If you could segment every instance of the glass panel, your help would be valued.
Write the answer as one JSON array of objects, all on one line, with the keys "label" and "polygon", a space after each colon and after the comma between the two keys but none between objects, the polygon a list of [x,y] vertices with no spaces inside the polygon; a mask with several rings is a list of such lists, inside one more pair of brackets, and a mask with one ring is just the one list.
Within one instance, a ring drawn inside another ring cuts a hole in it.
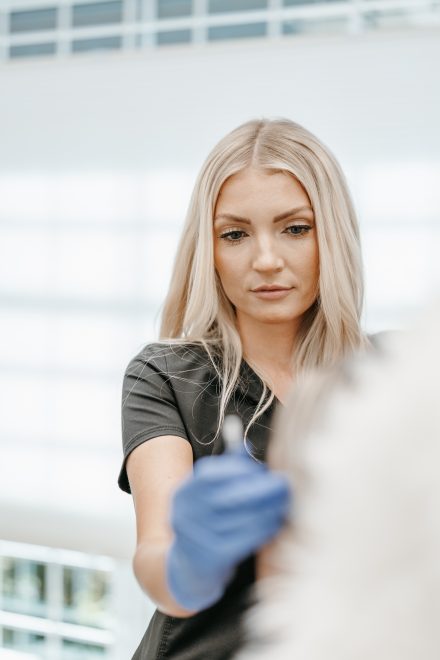
[{"label": "glass panel", "polygon": [[41,44],[21,45],[11,46],[9,50],[9,57],[11,58],[28,57],[50,55],[54,55],[56,51],[56,43],[45,43]]},{"label": "glass panel", "polygon": [[110,579],[108,574],[102,571],[72,567],[63,567],[63,621],[71,623],[107,629],[111,626],[109,611]]},{"label": "glass panel", "polygon": [[173,18],[178,17],[187,16],[191,15],[192,11],[192,0],[158,0],[157,5],[157,16],[159,19],[164,18]]},{"label": "glass panel", "polygon": [[14,630],[9,628],[3,628],[2,631],[2,647],[9,648],[13,647],[14,639]]},{"label": "glass panel", "polygon": [[370,29],[406,28],[416,24],[415,20],[416,14],[415,12],[410,12],[404,9],[396,9],[392,11],[371,11],[365,12],[363,19],[366,27]]},{"label": "glass panel", "polygon": [[80,660],[96,658],[104,658],[108,657],[106,647],[98,645],[65,639],[62,639],[62,654],[60,660]]},{"label": "glass panel", "polygon": [[72,24],[74,27],[109,24],[120,23],[122,20],[122,1],[118,1],[76,5],[73,6],[72,17]]},{"label": "glass panel", "polygon": [[9,29],[11,33],[48,30],[55,29],[57,22],[57,8],[48,8],[50,9],[45,9],[30,11],[11,12],[9,19]]},{"label": "glass panel", "polygon": [[348,19],[345,17],[335,17],[337,18],[315,19],[309,19],[305,20],[301,19],[287,21],[282,23],[282,34],[286,35],[290,35],[306,33],[321,33],[321,34],[338,32],[337,33],[346,31],[348,26]]},{"label": "glass panel", "polygon": [[213,26],[208,29],[208,40],[215,41],[213,40],[232,39],[265,36],[267,29],[267,23],[256,23],[252,24],[233,25],[221,26]]},{"label": "glass panel", "polygon": [[81,52],[85,52],[99,50],[109,50],[120,49],[122,45],[121,37],[114,36],[116,37],[107,37],[76,40],[72,41],[72,52],[76,53]]},{"label": "glass panel", "polygon": [[267,9],[267,0],[208,0],[208,13],[212,14],[239,11],[247,11],[263,9]]},{"label": "glass panel", "polygon": [[2,580],[3,584],[0,603],[2,609],[9,611],[36,616],[46,616],[47,612],[46,589],[46,566],[42,563],[10,557],[3,557],[1,561],[2,571]]},{"label": "glass panel", "polygon": [[185,30],[165,31],[157,33],[157,45],[166,45],[183,43],[187,43],[191,42],[191,29],[183,29]]},{"label": "glass panel", "polygon": [[[336,2],[341,2],[341,0],[283,0],[283,2],[284,6],[288,7],[289,6],[301,6],[313,4],[320,4]],[[351,2],[351,0],[346,0],[346,2]]]},{"label": "glass panel", "polygon": [[46,640],[45,635],[3,627],[2,643],[1,647],[13,650],[18,652],[31,653],[33,658],[41,658],[46,657],[45,651],[46,647]]}]

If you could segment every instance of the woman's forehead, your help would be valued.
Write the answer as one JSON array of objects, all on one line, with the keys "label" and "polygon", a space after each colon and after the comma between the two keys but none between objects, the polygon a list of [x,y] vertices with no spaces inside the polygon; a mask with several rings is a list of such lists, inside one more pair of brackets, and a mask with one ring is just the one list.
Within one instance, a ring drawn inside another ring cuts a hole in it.
[{"label": "woman's forehead", "polygon": [[284,200],[291,199],[292,203],[297,201],[310,202],[307,194],[302,185],[294,175],[287,171],[271,170],[265,170],[258,168],[247,168],[230,176],[223,184],[220,190],[216,201],[215,210],[229,204],[244,206],[251,204],[275,201],[283,198]]}]

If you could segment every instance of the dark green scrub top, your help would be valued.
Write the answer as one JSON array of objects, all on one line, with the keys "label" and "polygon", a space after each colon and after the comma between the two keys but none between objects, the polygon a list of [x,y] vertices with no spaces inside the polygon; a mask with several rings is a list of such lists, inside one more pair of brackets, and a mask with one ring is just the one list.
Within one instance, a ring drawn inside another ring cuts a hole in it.
[{"label": "dark green scrub top", "polygon": [[[124,376],[122,400],[122,431],[124,459],[118,480],[119,487],[127,493],[131,493],[125,465],[128,455],[137,446],[151,438],[166,435],[177,435],[191,443],[194,461],[203,456],[222,453],[224,448],[221,436],[211,443],[217,429],[220,394],[220,381],[206,352],[201,346],[192,345],[178,346],[155,343],[148,345],[130,361]],[[171,617],[156,610],[132,660],[172,659],[177,660],[224,660],[233,657],[243,642],[242,618],[245,611],[253,602],[252,586],[255,580],[255,555],[251,556],[239,564],[223,596],[216,604],[188,618]],[[239,382],[225,413],[238,413],[245,427],[252,417],[263,390],[262,381],[246,362],[242,361]],[[248,445],[255,457],[264,461],[273,413],[278,402],[275,398],[271,405],[250,428]]]}]

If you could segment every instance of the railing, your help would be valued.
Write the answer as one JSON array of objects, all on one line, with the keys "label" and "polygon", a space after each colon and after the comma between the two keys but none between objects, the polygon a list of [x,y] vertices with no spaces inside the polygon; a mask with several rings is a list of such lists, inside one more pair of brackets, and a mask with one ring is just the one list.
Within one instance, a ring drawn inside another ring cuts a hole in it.
[{"label": "railing", "polygon": [[[68,640],[73,647],[88,644],[89,649],[95,647],[103,652],[114,645],[113,623],[107,619],[109,614],[105,606],[111,587],[111,579],[116,567],[115,562],[105,557],[93,557],[67,551],[8,543],[0,541],[0,563],[2,579],[0,605],[0,629],[3,633],[3,644],[14,643],[13,634],[30,635],[29,643],[22,643],[21,650],[38,653],[34,657],[59,658],[63,655],[62,648],[63,640]],[[66,570],[79,585],[69,587],[69,595],[66,594]],[[76,609],[65,606],[73,596],[76,602]],[[99,601],[95,596],[99,590]]]},{"label": "railing", "polygon": [[[44,660],[74,660],[99,657],[106,660],[118,660],[129,657],[133,651],[139,629],[142,630],[152,613],[153,607],[137,586],[131,574],[131,562],[122,562],[106,556],[92,555],[61,549],[9,542],[0,540],[0,647],[30,654],[23,657]],[[130,628],[137,619],[139,625],[130,633]]]},{"label": "railing", "polygon": [[[157,18],[160,0],[128,0],[116,2],[106,2],[94,0],[52,0],[52,6],[49,0],[0,0],[0,61],[7,61],[18,57],[42,55],[64,57],[77,52],[95,50],[131,50],[147,48],[151,49],[168,44],[201,44],[227,39],[251,37],[287,37],[294,34],[329,30],[349,34],[355,34],[373,29],[403,26],[417,28],[440,25],[440,0],[302,0],[267,0],[266,9],[222,12],[220,2],[216,6],[209,4],[214,0],[193,0],[191,15]],[[19,13],[28,14],[30,23],[24,28],[17,23]],[[85,17],[78,19],[77,14],[86,8],[89,15],[89,26]],[[39,29],[44,21],[43,10],[50,29]],[[32,28],[33,16],[36,24]],[[52,15],[47,13],[52,8]]]}]

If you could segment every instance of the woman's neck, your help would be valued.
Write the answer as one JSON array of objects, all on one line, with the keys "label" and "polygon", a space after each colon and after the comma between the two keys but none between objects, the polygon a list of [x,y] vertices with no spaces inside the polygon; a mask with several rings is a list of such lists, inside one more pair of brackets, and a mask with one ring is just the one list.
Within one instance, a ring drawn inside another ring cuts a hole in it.
[{"label": "woman's neck", "polygon": [[247,317],[238,316],[237,324],[242,343],[244,357],[246,361],[257,366],[273,380],[276,373],[290,374],[293,354],[298,327],[294,323],[277,324],[259,323]]}]

